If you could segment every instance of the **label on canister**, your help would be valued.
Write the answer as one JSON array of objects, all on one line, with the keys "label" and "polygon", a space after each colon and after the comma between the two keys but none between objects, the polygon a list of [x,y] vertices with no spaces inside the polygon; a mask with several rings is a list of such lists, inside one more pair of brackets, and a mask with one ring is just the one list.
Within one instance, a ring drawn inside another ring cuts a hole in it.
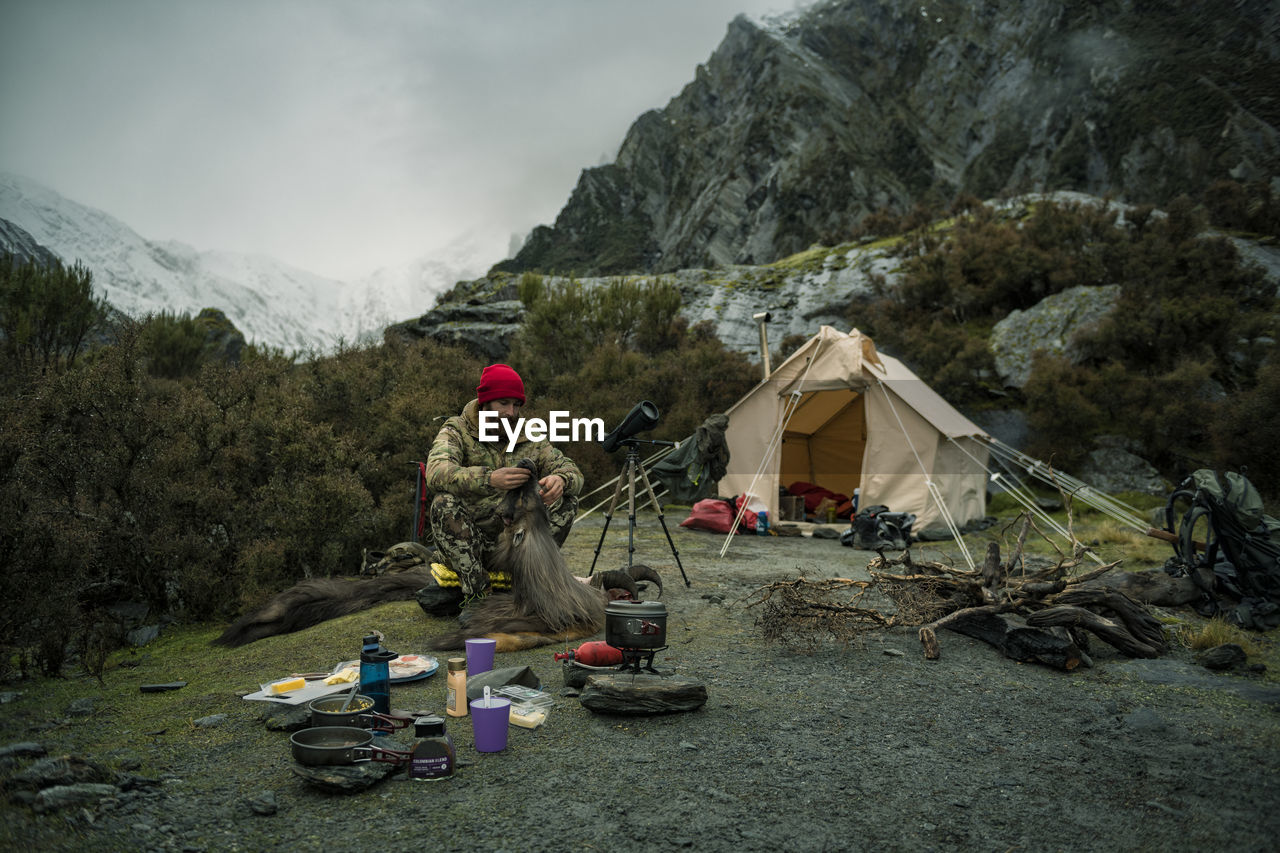
[{"label": "label on canister", "polygon": [[415,755],[411,760],[409,770],[409,776],[414,779],[433,779],[446,778],[453,773],[450,759],[448,755],[437,755],[419,756]]}]

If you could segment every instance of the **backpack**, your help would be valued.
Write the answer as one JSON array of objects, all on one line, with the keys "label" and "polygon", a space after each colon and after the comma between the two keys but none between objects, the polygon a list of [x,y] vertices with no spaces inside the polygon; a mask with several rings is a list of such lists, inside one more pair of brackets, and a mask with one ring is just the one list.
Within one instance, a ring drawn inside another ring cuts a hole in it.
[{"label": "backpack", "polygon": [[430,563],[433,557],[433,549],[418,542],[406,541],[394,545],[385,552],[364,550],[360,575],[371,576],[378,576],[386,573],[406,571]]},{"label": "backpack", "polygon": [[[1205,616],[1220,614],[1241,627],[1263,630],[1280,626],[1280,521],[1264,513],[1262,500],[1257,490],[1242,473],[1199,469],[1186,479],[1170,496],[1165,507],[1166,531],[1175,535],[1175,557],[1166,562],[1165,571],[1174,576],[1189,575],[1206,595],[1198,610]],[[1194,540],[1198,524],[1205,537],[1203,543]],[[1212,569],[1211,583],[1198,569]],[[1184,503],[1188,505],[1178,520],[1177,507]],[[1239,603],[1223,602],[1224,595]]]},{"label": "backpack", "polygon": [[842,533],[840,540],[842,545],[861,550],[905,550],[912,541],[911,528],[917,518],[913,513],[891,512],[887,506],[876,505],[861,509],[851,520],[851,527]]}]

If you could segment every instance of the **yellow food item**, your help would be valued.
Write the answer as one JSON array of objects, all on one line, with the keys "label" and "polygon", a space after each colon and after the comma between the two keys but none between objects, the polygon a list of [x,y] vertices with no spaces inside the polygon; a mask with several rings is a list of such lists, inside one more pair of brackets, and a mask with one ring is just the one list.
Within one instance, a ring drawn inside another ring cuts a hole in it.
[{"label": "yellow food item", "polygon": [[273,682],[268,686],[268,692],[273,695],[278,695],[287,693],[305,687],[305,678],[297,677],[299,678],[286,679]]},{"label": "yellow food item", "polygon": [[546,712],[542,710],[531,710],[525,713],[518,713],[512,709],[509,718],[510,724],[532,729],[537,727],[546,721],[547,716]]},{"label": "yellow food item", "polygon": [[347,667],[325,678],[323,682],[330,685],[342,683],[352,683],[358,680],[359,671],[357,667]]}]

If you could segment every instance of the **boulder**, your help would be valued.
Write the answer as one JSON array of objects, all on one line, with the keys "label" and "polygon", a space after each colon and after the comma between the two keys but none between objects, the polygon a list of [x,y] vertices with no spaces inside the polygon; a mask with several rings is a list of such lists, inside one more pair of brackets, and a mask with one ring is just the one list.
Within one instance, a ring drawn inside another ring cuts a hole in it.
[{"label": "boulder", "polygon": [[1078,475],[1084,482],[1105,493],[1138,492],[1156,495],[1166,494],[1169,490],[1168,484],[1155,468],[1148,462],[1132,452],[1132,445],[1117,437],[1101,436],[1096,440],[1100,446],[1090,452]]},{"label": "boulder", "polygon": [[1246,663],[1247,655],[1244,649],[1240,645],[1233,643],[1225,643],[1203,652],[1197,656],[1197,662],[1210,670],[1228,670],[1239,667]]},{"label": "boulder", "polygon": [[245,336],[233,323],[222,310],[214,308],[203,308],[195,318],[195,324],[205,332],[204,352],[207,357],[215,361],[238,365],[246,342]]},{"label": "boulder", "polygon": [[1122,291],[1119,284],[1098,287],[1078,286],[1047,297],[1029,309],[1012,312],[996,324],[992,331],[990,342],[997,372],[1006,385],[1021,388],[1030,378],[1033,355],[1038,351],[1064,355],[1074,360],[1075,354],[1072,342],[1080,331],[1093,325],[1113,309]]}]

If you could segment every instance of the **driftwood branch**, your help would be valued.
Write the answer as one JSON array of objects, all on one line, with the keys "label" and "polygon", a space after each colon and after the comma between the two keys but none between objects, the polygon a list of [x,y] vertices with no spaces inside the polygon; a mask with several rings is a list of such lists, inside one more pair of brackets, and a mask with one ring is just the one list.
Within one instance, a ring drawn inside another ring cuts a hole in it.
[{"label": "driftwood branch", "polygon": [[[896,626],[916,626],[926,659],[941,659],[938,631],[944,628],[989,642],[1013,660],[1037,662],[1065,670],[1091,664],[1086,653],[1088,631],[1131,657],[1155,657],[1168,649],[1161,624],[1138,599],[1107,586],[1108,579],[1128,574],[1114,572],[1120,561],[1079,572],[1086,549],[1074,540],[1070,555],[1057,548],[1057,562],[1023,556],[1030,533],[1045,536],[1027,515],[1005,528],[1009,532],[1017,525],[1016,540],[1009,559],[1002,561],[1000,543],[989,543],[982,565],[972,570],[941,562],[913,558],[909,549],[892,559],[881,552],[868,566],[870,582],[839,578],[811,581],[802,577],[761,586],[744,598],[748,608],[761,608],[757,621],[767,636],[788,642],[811,641],[824,634],[847,640],[867,631]],[[886,614],[864,602],[864,595],[874,590],[896,605],[896,612]]]}]

